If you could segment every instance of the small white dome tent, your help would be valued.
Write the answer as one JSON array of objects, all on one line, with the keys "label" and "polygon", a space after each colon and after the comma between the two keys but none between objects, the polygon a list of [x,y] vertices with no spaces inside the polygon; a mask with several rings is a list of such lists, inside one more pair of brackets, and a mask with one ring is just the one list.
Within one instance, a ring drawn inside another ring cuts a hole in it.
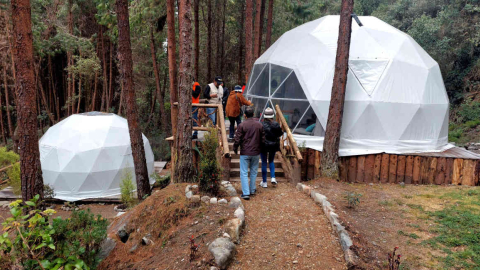
[{"label": "small white dome tent", "polygon": [[[52,126],[40,140],[40,157],[44,183],[53,186],[56,194],[55,198],[70,201],[74,201],[92,198],[100,198],[119,195],[120,191],[119,186],[126,167],[130,169],[134,182],[135,180],[134,166],[127,120],[114,114],[97,112],[91,112],[82,114],[75,114]],[[154,156],[148,139],[142,134],[145,150],[145,154],[149,176],[154,172]],[[154,184],[154,179],[150,179],[150,184]]]},{"label": "small white dome tent", "polygon": [[[360,28],[353,20],[347,86],[340,146],[340,156],[346,156],[379,153],[383,152],[396,154],[407,153],[443,151],[453,146],[448,144],[448,131],[449,101],[438,64],[408,35],[374,17],[359,17],[364,26]],[[253,101],[259,114],[267,107],[280,106],[297,142],[313,149],[322,150],[332,88],[339,26],[339,16],[327,16],[307,23],[283,34],[255,63],[247,85],[246,97]]]}]

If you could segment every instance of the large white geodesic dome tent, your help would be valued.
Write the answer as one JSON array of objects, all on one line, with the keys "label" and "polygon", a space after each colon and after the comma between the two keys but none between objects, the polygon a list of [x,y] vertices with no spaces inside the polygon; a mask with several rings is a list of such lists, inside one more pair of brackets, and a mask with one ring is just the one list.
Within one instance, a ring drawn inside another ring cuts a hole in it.
[{"label": "large white geodesic dome tent", "polygon": [[[120,184],[126,170],[129,170],[136,185],[133,159],[127,120],[114,114],[97,112],[90,112],[82,114],[73,115],[51,127],[40,140],[40,156],[44,182],[52,186],[56,194],[55,198],[70,201],[74,201],[92,198],[99,198],[120,195]],[[150,176],[154,171],[154,156],[148,139],[142,134],[144,145],[148,172]],[[154,179],[150,178],[150,184],[154,184]]]},{"label": "large white geodesic dome tent", "polygon": [[[362,28],[353,20],[346,95],[340,147],[340,155],[345,156],[384,152],[401,154],[406,153],[443,151],[451,147],[448,143],[448,130],[449,102],[439,66],[410,36],[374,17],[358,17],[364,26]],[[268,107],[279,105],[298,143],[317,150],[322,150],[332,88],[339,26],[339,16],[326,16],[298,27],[282,35],[255,63],[247,85],[246,96],[253,101],[260,118],[263,111]]]}]

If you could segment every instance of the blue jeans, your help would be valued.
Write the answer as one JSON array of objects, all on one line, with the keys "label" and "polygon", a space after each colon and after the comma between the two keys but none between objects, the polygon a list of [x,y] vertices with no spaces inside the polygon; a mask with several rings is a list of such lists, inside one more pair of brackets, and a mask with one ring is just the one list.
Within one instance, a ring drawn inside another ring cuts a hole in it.
[{"label": "blue jeans", "polygon": [[[255,193],[256,189],[256,180],[258,171],[259,161],[259,156],[252,156],[240,155],[240,174],[242,190],[243,195],[247,196]],[[250,181],[249,183],[248,171],[250,168]]]},{"label": "blue jeans", "polygon": [[212,120],[214,126],[215,124],[216,126],[216,113],[214,113],[216,110],[216,108],[206,108],[206,112],[210,119]]},{"label": "blue jeans", "polygon": [[[270,174],[271,178],[275,178],[275,166],[274,161],[275,155],[275,151],[270,151],[262,153],[261,152],[262,168],[262,174],[263,182],[267,182],[267,163],[269,166],[270,170]],[[268,163],[267,161],[268,158]]]},{"label": "blue jeans", "polygon": [[[199,126],[198,125],[197,123],[198,119],[198,108],[196,107],[192,107],[192,118],[194,119],[193,123],[193,127]],[[198,136],[198,131],[195,130],[193,133],[193,136]]]},{"label": "blue jeans", "polygon": [[230,134],[229,135],[230,139],[232,139],[234,138],[235,128],[235,121],[237,124],[237,128],[240,125],[241,121],[241,117],[239,116],[235,117],[229,117],[230,125],[229,130]]}]

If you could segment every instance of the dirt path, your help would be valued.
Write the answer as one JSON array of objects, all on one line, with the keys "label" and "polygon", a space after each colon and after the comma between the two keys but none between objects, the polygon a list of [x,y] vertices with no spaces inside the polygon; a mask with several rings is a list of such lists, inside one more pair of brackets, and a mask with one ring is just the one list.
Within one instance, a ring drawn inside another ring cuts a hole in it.
[{"label": "dirt path", "polygon": [[229,269],[276,269],[323,269],[334,270],[346,269],[343,253],[338,240],[320,207],[316,206],[312,200],[295,189],[289,183],[281,184],[276,188],[257,188],[257,195],[252,197],[250,201],[243,201],[246,211],[246,225],[245,232],[238,247],[236,256]]}]

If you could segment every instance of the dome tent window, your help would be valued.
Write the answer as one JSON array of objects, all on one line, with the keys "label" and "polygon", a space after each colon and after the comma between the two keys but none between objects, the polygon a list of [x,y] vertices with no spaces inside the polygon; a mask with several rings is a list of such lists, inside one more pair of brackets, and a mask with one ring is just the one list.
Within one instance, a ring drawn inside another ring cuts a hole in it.
[{"label": "dome tent window", "polygon": [[[405,153],[443,151],[451,147],[448,143],[448,119],[449,103],[439,66],[410,36],[374,17],[359,17],[364,27],[359,27],[357,23],[352,23],[352,35],[345,103],[340,145],[340,156],[358,155],[385,152],[398,154]],[[268,100],[255,105],[257,110],[263,110],[267,107],[280,106],[298,144],[304,141],[307,147],[322,151],[334,74],[336,50],[338,36],[339,16],[327,16],[304,24],[283,34],[255,63],[249,79],[246,98]]]}]

